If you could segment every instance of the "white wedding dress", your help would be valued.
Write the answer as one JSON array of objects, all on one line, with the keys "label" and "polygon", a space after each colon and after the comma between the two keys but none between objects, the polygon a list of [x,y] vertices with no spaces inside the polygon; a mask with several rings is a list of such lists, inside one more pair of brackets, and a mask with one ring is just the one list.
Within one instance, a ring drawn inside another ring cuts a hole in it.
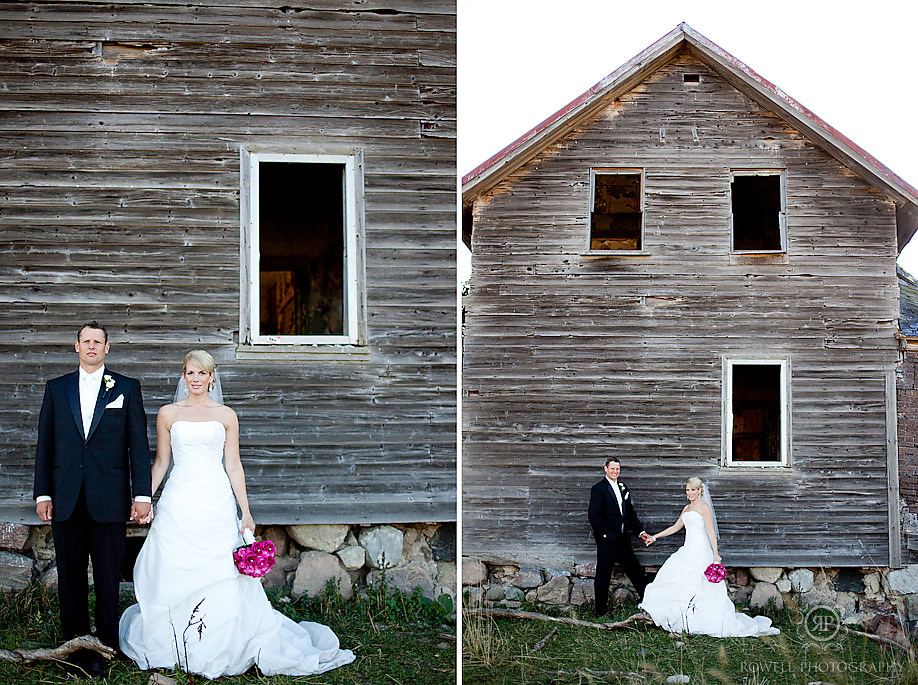
[{"label": "white wedding dress", "polygon": [[713,560],[713,550],[707,535],[702,514],[689,510],[681,515],[686,532],[684,545],[667,559],[645,591],[644,598],[639,606],[651,616],[655,624],[668,631],[710,635],[716,637],[741,637],[779,634],[780,630],[772,626],[769,618],[762,616],[751,617],[736,611],[727,593],[726,582],[711,583],[704,575],[704,571]]},{"label": "white wedding dress", "polygon": [[178,667],[209,678],[244,673],[255,663],[263,674],[303,675],[321,673],[354,661],[353,652],[339,649],[339,640],[329,627],[311,622],[295,623],[272,608],[258,579],[239,574],[230,555],[241,544],[234,494],[222,463],[226,428],[218,421],[176,421],[171,428],[173,467],[155,511],[155,517],[134,568],[134,588],[138,603],[126,609],[120,620],[120,647],[141,669]]}]

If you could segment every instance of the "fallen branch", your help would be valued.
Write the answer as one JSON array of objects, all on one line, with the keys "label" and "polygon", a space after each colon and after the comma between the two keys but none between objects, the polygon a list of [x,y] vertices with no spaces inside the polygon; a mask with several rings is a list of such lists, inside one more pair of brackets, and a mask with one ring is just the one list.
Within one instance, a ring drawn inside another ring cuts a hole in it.
[{"label": "fallen branch", "polygon": [[653,624],[653,621],[648,614],[641,612],[634,614],[620,622],[597,623],[566,617],[556,617],[534,612],[497,608],[470,607],[466,610],[468,614],[495,617],[507,617],[555,622],[571,625],[609,630],[619,629],[628,627],[635,623],[646,623]]},{"label": "fallen branch", "polygon": [[55,648],[42,648],[26,650],[25,649],[11,650],[0,649],[0,660],[9,661],[16,663],[25,663],[35,661],[62,661],[76,650],[87,649],[97,652],[107,659],[115,657],[115,650],[103,644],[96,637],[85,635],[70,640]]},{"label": "fallen branch", "polygon": [[544,638],[534,645],[531,653],[534,653],[540,650],[547,644],[548,640],[552,637],[558,632],[558,628],[554,627]]},{"label": "fallen branch", "polygon": [[907,653],[911,653],[911,647],[894,640],[877,635],[853,629],[841,624],[840,628],[847,633],[867,638],[881,643],[890,645],[899,648]]}]

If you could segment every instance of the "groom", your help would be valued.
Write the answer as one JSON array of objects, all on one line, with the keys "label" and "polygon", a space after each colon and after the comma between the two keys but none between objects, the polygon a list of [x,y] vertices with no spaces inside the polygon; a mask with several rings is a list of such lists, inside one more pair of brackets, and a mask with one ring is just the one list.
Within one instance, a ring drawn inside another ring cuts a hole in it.
[{"label": "groom", "polygon": [[[91,558],[96,599],[95,617],[99,640],[118,651],[119,595],[120,571],[125,544],[127,519],[147,523],[151,508],[151,461],[139,382],[106,369],[104,362],[109,349],[106,329],[94,320],[80,327],[75,345],[79,358],[79,369],[47,382],[39,419],[35,467],[34,494],[39,520],[51,522],[57,562],[62,635],[65,640],[89,633],[87,561]],[[73,663],[96,678],[103,673],[103,661],[97,653],[83,649],[72,657]]]},{"label": "groom", "polygon": [[635,556],[627,529],[640,532],[641,540],[651,539],[637,516],[628,489],[618,479],[621,467],[619,459],[614,456],[607,458],[604,466],[605,478],[592,487],[588,512],[589,519],[597,546],[597,563],[594,583],[596,616],[604,616],[608,611],[608,597],[611,574],[616,561],[620,564],[642,599],[647,582],[643,568]]}]

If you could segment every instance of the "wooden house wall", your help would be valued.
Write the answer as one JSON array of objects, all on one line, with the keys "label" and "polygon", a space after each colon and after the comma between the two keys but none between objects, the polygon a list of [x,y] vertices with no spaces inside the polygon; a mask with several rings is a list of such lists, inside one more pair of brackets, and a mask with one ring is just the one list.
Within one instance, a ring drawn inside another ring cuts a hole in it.
[{"label": "wooden house wall", "polygon": [[[0,368],[0,514],[7,520],[34,517],[31,488],[35,434],[44,381],[77,368],[73,343],[79,323],[94,318],[107,324],[112,344],[107,366],[142,381],[152,443],[157,407],[171,400],[185,351],[204,347],[216,356],[226,401],[240,416],[242,455],[255,519],[262,522],[454,521],[456,504],[455,229],[455,3],[451,0],[356,0],[191,2],[0,3]],[[363,151],[367,339],[365,355],[352,361],[331,357],[237,359],[240,298],[240,146],[262,146],[276,152]]]},{"label": "wooden house wall", "polygon": [[[604,457],[616,455],[647,529],[656,532],[675,521],[684,504],[684,479],[696,474],[710,483],[719,516],[722,555],[729,565],[868,565],[888,563],[887,396],[897,357],[896,229],[894,204],[804,137],[725,82],[702,63],[684,52],[625,96],[551,146],[475,202],[470,291],[464,303],[463,356],[463,553],[549,565],[595,558],[586,512],[590,486],[601,478]],[[789,357],[791,378],[791,473],[721,469],[722,356]],[[787,180],[787,255],[743,256],[730,254],[730,172],[731,168],[782,168]],[[643,168],[645,188],[644,256],[585,256],[589,223],[590,167]],[[659,563],[682,542],[680,534],[637,553],[648,563]],[[701,74],[701,83],[683,84],[684,72]]]}]

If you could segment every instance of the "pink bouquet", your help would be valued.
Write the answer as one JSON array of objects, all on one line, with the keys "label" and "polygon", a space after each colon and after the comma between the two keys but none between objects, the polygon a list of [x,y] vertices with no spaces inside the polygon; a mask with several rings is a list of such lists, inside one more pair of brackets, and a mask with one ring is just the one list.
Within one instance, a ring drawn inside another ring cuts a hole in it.
[{"label": "pink bouquet", "polygon": [[233,553],[234,563],[241,574],[257,578],[264,576],[275,563],[275,544],[269,540],[263,540],[239,547]]},{"label": "pink bouquet", "polygon": [[708,581],[712,583],[717,583],[722,581],[726,578],[727,572],[726,568],[722,564],[716,563],[712,563],[705,569],[704,574]]}]

